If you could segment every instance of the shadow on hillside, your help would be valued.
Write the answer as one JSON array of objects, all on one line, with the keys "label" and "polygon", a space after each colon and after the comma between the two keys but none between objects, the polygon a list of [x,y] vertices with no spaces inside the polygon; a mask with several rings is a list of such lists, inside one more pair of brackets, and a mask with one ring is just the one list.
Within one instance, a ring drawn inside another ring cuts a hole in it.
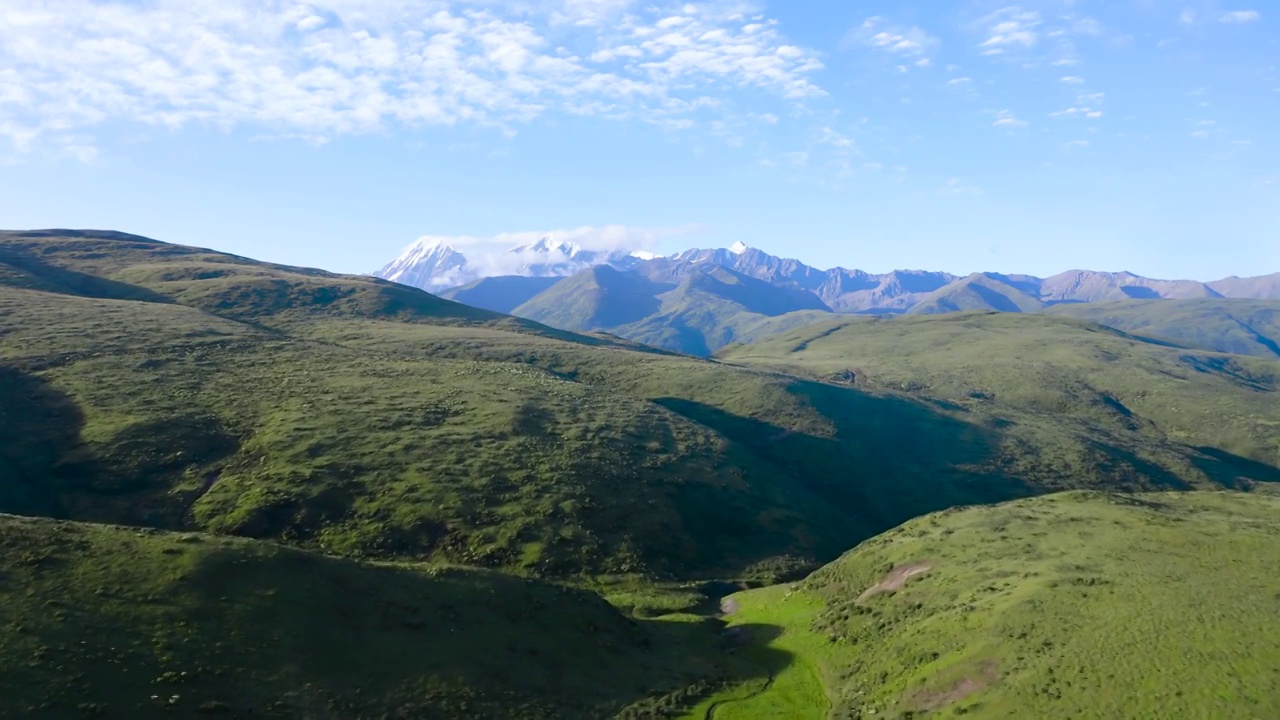
[{"label": "shadow on hillside", "polygon": [[[184,643],[171,665],[186,667],[212,657],[200,643],[226,645],[228,628],[236,638],[254,638],[243,647],[235,647],[236,661],[218,681],[223,698],[243,698],[231,709],[247,713],[264,688],[252,688],[255,672],[287,679],[292,691],[321,687],[329,698],[342,698],[350,717],[376,716],[393,697],[402,717],[587,717],[659,718],[695,703],[721,686],[768,680],[793,662],[792,654],[769,646],[782,632],[776,625],[750,624],[729,628],[712,617],[698,622],[632,619],[589,591],[495,573],[459,569],[423,571],[362,564],[296,552],[275,553],[265,562],[229,552],[214,554],[193,565],[178,592],[185,594],[187,636],[197,640]],[[311,699],[300,695],[287,704],[301,711]]]},{"label": "shadow on hillside", "polygon": [[1280,468],[1213,447],[1202,446],[1194,449],[1200,454],[1194,459],[1194,464],[1212,480],[1226,488],[1235,489],[1247,489],[1251,483],[1280,483]]},{"label": "shadow on hillside", "polygon": [[9,248],[0,247],[0,263],[9,265],[47,284],[39,289],[52,290],[60,293],[92,298],[126,300],[171,304],[173,300],[166,296],[145,288],[71,270],[51,264],[32,254]]},{"label": "shadow on hillside", "polygon": [[38,376],[9,368],[0,369],[0,512],[168,528],[180,527],[189,501],[170,491],[190,467],[218,462],[239,450],[239,440],[223,429],[215,417],[172,417],[126,426],[100,442],[100,448],[90,447],[82,437],[86,417],[74,399]]},{"label": "shadow on hillside", "polygon": [[846,540],[850,545],[901,524],[910,518],[960,505],[997,503],[1034,494],[1038,491],[1023,482],[990,469],[999,452],[999,432],[945,414],[925,404],[902,398],[871,395],[852,389],[796,379],[788,390],[832,423],[831,433],[816,434],[796,431],[681,398],[663,398],[655,401],[670,410],[716,430],[762,462],[770,465],[851,520]]},{"label": "shadow on hillside", "polygon": [[76,458],[83,458],[81,433],[84,423],[83,413],[72,399],[40,378],[9,368],[0,368],[0,511],[14,514],[65,517],[66,513],[59,499],[59,484],[62,477],[78,469]]}]

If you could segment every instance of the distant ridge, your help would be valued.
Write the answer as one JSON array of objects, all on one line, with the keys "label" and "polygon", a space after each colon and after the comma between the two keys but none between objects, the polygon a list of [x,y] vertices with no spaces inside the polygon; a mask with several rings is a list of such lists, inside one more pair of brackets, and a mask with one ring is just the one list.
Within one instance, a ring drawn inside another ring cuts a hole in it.
[{"label": "distant ridge", "polygon": [[[943,272],[904,269],[881,274],[842,268],[821,270],[794,259],[776,256],[738,241],[727,248],[695,248],[664,257],[642,251],[592,251],[545,236],[534,244],[510,249],[505,272],[495,277],[478,277],[487,271],[454,249],[431,242],[416,243],[377,276],[412,285],[479,308],[512,314],[571,331],[597,330],[683,352],[708,355],[729,343],[750,341],[824,313],[849,313],[873,315],[946,313],[960,311],[1037,312],[1057,306],[1165,299],[1184,300],[1280,300],[1280,273],[1254,278],[1228,278],[1215,282],[1151,279],[1131,273],[1075,269],[1046,278],[1022,274],[975,273],[962,277]],[[734,276],[717,285],[715,268],[722,268]]]}]

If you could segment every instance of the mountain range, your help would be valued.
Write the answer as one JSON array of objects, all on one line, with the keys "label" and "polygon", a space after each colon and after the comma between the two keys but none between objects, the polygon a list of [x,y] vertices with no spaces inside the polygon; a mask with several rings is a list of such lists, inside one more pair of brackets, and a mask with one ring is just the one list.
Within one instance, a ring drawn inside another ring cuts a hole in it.
[{"label": "mountain range", "polygon": [[1280,300],[1280,273],[1254,278],[1232,277],[1212,282],[1150,279],[1128,272],[1072,270],[1046,278],[985,272],[959,276],[944,272],[900,270],[879,274],[841,268],[823,270],[737,243],[726,249],[692,249],[665,257],[642,252],[586,250],[572,243],[556,243],[550,236],[475,263],[455,249],[435,241],[419,241],[374,275],[381,278],[407,284],[474,307],[515,315],[569,331],[599,331],[677,351],[708,355],[730,343],[751,341],[837,313],[874,315],[943,313],[970,310],[1037,313],[1058,306],[1163,299]]},{"label": "mountain range", "polygon": [[[941,717],[1279,717],[1277,632],[1266,609],[1280,596],[1280,350],[1280,301],[1214,298],[1058,304],[1039,313],[833,314],[804,266],[775,259],[753,273],[744,247],[594,267],[551,282],[522,308],[702,348],[754,334],[768,339],[722,348],[713,360],[657,350],[601,333],[572,333],[451,301],[399,283],[288,266],[106,230],[0,231],[0,677],[7,679],[0,716],[33,718],[454,718],[512,720]],[[984,276],[964,286],[970,298],[1032,280]],[[1179,692],[1149,692],[1154,677]]]}]

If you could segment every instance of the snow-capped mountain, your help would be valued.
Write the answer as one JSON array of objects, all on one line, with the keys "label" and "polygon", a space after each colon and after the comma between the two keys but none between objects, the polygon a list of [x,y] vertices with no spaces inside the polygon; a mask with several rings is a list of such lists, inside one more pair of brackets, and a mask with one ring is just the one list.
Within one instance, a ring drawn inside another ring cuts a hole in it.
[{"label": "snow-capped mountain", "polygon": [[466,257],[452,247],[432,239],[423,239],[412,244],[399,256],[373,274],[377,277],[434,292],[466,283],[474,279]]},{"label": "snow-capped mountain", "polygon": [[423,289],[433,293],[468,284],[487,277],[510,276],[539,277],[567,277],[594,266],[606,264],[624,268],[635,262],[651,259],[657,256],[641,251],[632,252],[624,250],[605,251],[589,250],[571,242],[558,242],[549,234],[531,244],[514,247],[504,251],[475,251],[469,256],[434,238],[424,238],[410,245],[395,259],[373,274],[377,277]]}]

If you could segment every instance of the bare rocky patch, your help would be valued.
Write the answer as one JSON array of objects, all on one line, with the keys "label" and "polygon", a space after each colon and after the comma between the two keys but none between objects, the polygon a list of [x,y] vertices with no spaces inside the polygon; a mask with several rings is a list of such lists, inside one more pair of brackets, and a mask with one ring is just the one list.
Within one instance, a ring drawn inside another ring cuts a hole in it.
[{"label": "bare rocky patch", "polygon": [[943,689],[920,690],[912,694],[908,699],[908,704],[921,711],[932,712],[960,701],[984,689],[999,679],[998,665],[996,660],[988,660],[981,665],[977,674],[963,677],[952,685]]},{"label": "bare rocky patch", "polygon": [[912,563],[895,567],[878,583],[866,589],[858,598],[857,602],[864,602],[881,594],[896,592],[902,589],[911,578],[926,573],[932,569],[932,565],[928,563]]}]

